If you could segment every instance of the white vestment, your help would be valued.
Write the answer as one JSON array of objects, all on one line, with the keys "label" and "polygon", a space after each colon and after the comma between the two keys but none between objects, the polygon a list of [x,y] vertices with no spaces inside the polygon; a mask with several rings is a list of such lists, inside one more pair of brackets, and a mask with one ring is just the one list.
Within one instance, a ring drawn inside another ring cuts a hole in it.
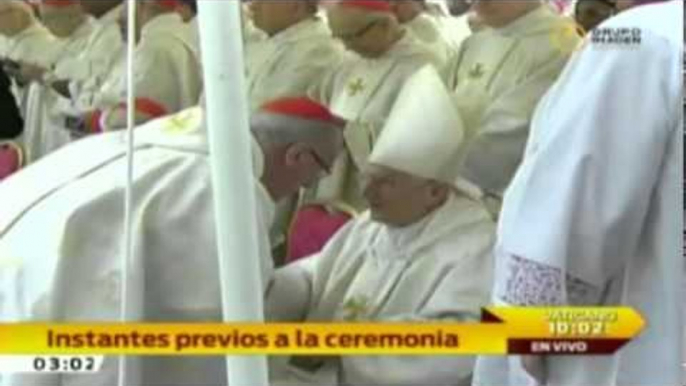
[{"label": "white vestment", "polygon": [[537,103],[558,77],[579,40],[576,36],[565,35],[569,26],[563,17],[556,14],[546,5],[541,6],[500,29],[487,29],[472,35],[463,42],[462,49],[448,67],[446,77],[448,85],[455,93],[455,100],[469,134],[474,138],[464,166],[463,177],[475,183],[488,193],[500,198],[521,161],[529,131],[530,120]]},{"label": "white vestment", "polygon": [[246,64],[248,76],[248,92],[252,110],[257,110],[265,103],[281,97],[292,96],[304,96],[311,84],[318,82],[327,71],[340,63],[343,58],[344,49],[341,44],[334,40],[328,27],[319,17],[305,20],[269,38],[258,41],[246,46]]},{"label": "white vestment", "polygon": [[[372,321],[381,322],[474,321],[480,318],[480,308],[488,301],[492,279],[492,250],[495,226],[482,204],[460,196],[453,196],[443,206],[420,221],[406,228],[394,229],[371,220],[368,212],[342,228],[319,254],[276,271],[266,302],[266,316],[272,320],[317,322]],[[295,365],[291,358],[272,358],[270,375],[275,384],[350,385],[445,385],[468,384],[474,361],[473,357],[428,356],[424,357],[379,356],[347,356],[328,359],[319,369],[308,371]]]},{"label": "white vestment", "polygon": [[93,95],[101,86],[116,67],[117,63],[124,52],[124,45],[117,19],[122,11],[121,5],[114,8],[97,20],[97,26],[85,48],[76,58],[79,73],[69,77],[69,86],[71,97],[70,106],[77,109],[81,106],[92,106]]},{"label": "white vestment", "polygon": [[[87,138],[64,147],[4,181],[0,186],[0,322],[37,321],[72,322],[80,321],[118,321],[121,301],[121,265],[123,240],[125,175],[127,170],[125,132],[115,132]],[[134,220],[134,266],[142,266],[143,284],[129,287],[130,296],[140,299],[143,305],[142,322],[221,322],[220,287],[212,188],[205,130],[200,107],[138,127],[135,149],[134,202],[132,213]],[[226,375],[223,357],[158,357],[142,359],[142,385],[225,385]],[[12,386],[36,385],[72,385],[111,386],[116,384],[117,357],[107,357],[102,371],[92,375],[32,375],[10,374],[3,379],[3,385]],[[272,271],[272,263],[267,235],[275,205],[256,177],[257,222],[260,240],[260,262],[264,284]]]},{"label": "white vestment", "polygon": [[[29,89],[23,138],[26,162],[30,163],[59,148],[70,142],[71,138],[64,124],[64,118],[60,112],[61,101],[63,97],[49,87],[38,83],[33,83]],[[59,55],[50,70],[59,79],[70,79],[84,77],[85,73],[82,69],[82,63],[75,59],[87,49],[93,34],[96,30],[96,22],[92,17],[88,17],[83,22],[69,37],[62,39],[63,43]]]},{"label": "white vestment", "polygon": [[193,44],[193,50],[196,56],[200,62],[202,62],[201,47],[200,34],[199,17],[194,17],[186,23],[191,40],[190,40]]},{"label": "white vestment", "polygon": [[[19,62],[24,62],[40,66],[46,68],[52,66],[59,55],[63,42],[54,37],[49,30],[37,21],[33,24],[14,36],[6,38],[2,53],[0,53],[0,57],[10,59]],[[28,87],[20,87],[15,84],[12,90],[14,94],[21,112],[24,117],[26,117]]]},{"label": "white vestment", "polygon": [[456,17],[452,16],[444,16],[437,18],[447,32],[448,41],[459,50],[463,41],[473,33],[472,29],[469,23],[468,13]]},{"label": "white vestment", "polygon": [[[324,74],[343,60],[344,52],[343,46],[333,38],[328,27],[320,17],[314,17],[302,21],[271,37],[246,44],[246,63],[248,92],[251,108],[254,112],[267,102],[280,98],[306,95],[308,87],[320,81]],[[276,246],[284,241],[297,199],[290,199],[282,201],[277,210],[277,216],[272,233],[272,243]]]},{"label": "white vestment", "polygon": [[[143,27],[140,40],[135,51],[135,70],[134,79],[137,99],[146,101],[148,105],[152,104],[162,115],[174,113],[198,104],[202,90],[202,76],[199,59],[196,55],[195,46],[190,30],[177,13],[169,13],[158,16],[150,21]],[[120,58],[117,74],[113,75],[107,85],[107,92],[102,89],[95,99],[95,107],[103,112],[109,129],[121,128],[125,123],[125,115],[121,103],[125,102],[126,92],[126,67],[122,65],[124,59]],[[137,104],[137,110],[142,121],[159,115]]]},{"label": "white vestment", "polygon": [[93,110],[97,110],[100,107],[104,107],[116,105],[117,101],[120,101],[122,97],[122,92],[125,82],[127,58],[126,53],[123,49],[113,64],[109,72],[98,85],[93,85],[94,87],[83,90],[78,94],[78,99],[72,101],[73,110],[70,112],[75,116],[79,116]]},{"label": "white vestment", "polygon": [[267,38],[267,35],[261,30],[256,27],[253,22],[250,18],[246,16],[245,11],[243,14],[243,22],[242,26],[243,38],[246,47],[252,44],[257,43]]},{"label": "white vestment", "polygon": [[49,67],[54,61],[60,53],[60,48],[63,43],[56,38],[39,22],[36,22],[16,35],[11,37],[5,37],[4,52],[0,53],[0,56],[14,60],[35,64],[45,67]]},{"label": "white vestment", "polygon": [[[681,384],[683,280],[682,200],[683,162],[682,68],[683,46],[683,4],[679,0],[662,4],[638,7],[606,22],[600,28],[639,30],[640,42],[612,44],[591,42],[574,58],[536,111],[524,161],[506,193],[498,233],[494,302],[502,304],[527,305],[623,305],[633,307],[645,318],[646,326],[639,336],[611,356],[551,356],[545,358],[548,385],[649,386]],[[517,358],[484,357],[479,359],[475,385],[522,385],[526,377]]]},{"label": "white vestment", "polygon": [[338,200],[343,199],[349,204],[359,208],[365,208],[366,204],[362,200],[356,180],[357,170],[365,164],[399,93],[407,79],[423,66],[430,64],[440,67],[441,60],[422,44],[411,34],[405,31],[405,35],[379,58],[369,59],[351,55],[348,59],[329,71],[323,81],[312,86],[308,93],[312,98],[325,104],[337,115],[349,121],[348,126],[345,131],[347,153],[341,156],[334,168],[333,174],[319,183],[316,194],[317,198]]},{"label": "white vestment", "polygon": [[459,49],[461,42],[471,34],[471,32],[468,27],[460,31],[455,27],[459,25],[453,18],[429,13],[423,12],[404,25],[412,34],[428,48],[433,51],[435,55],[441,59],[441,64],[444,64],[456,54]]},{"label": "white vestment", "polygon": [[375,124],[377,137],[383,122],[388,116],[398,94],[407,79],[420,68],[428,64],[439,66],[440,60],[428,50],[413,36],[405,32],[404,36],[393,45],[389,50],[379,58],[371,59],[362,58],[355,55],[351,55],[336,67],[329,70],[325,79],[310,88],[309,93],[313,98],[329,106],[334,113],[348,120],[367,122]]}]

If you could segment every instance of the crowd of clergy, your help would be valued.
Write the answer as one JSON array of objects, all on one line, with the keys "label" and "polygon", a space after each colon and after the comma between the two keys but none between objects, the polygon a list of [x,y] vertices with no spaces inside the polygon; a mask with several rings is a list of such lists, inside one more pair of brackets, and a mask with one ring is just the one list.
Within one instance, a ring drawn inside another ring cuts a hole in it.
[{"label": "crowd of clergy", "polygon": [[[624,305],[636,308],[648,322],[640,336],[612,356],[273,356],[268,361],[271,385],[604,385],[679,385],[684,375],[682,216],[683,2],[679,0],[254,0],[241,3],[245,82],[249,113],[254,188],[264,320],[276,322],[412,322],[477,323],[485,306]],[[127,20],[129,3],[121,0],[0,0],[0,322],[103,322],[120,320],[122,303],[138,304],[135,320],[150,322],[221,322],[222,299],[203,75],[203,54],[214,48],[202,45],[195,0],[139,0],[133,23]],[[226,385],[226,363],[222,357],[140,357],[139,365],[125,369],[141,385]],[[101,370],[92,374],[33,375],[0,371],[0,386],[117,385],[123,375],[117,357],[106,358]],[[136,124],[132,171],[126,128],[130,111]],[[122,256],[128,254],[137,271],[135,280],[122,275]],[[131,173],[133,201],[125,208],[127,171]],[[628,30],[639,31],[641,39],[606,38]],[[129,39],[135,39],[133,58],[126,56]],[[135,98],[126,98],[129,84],[135,86]]]}]

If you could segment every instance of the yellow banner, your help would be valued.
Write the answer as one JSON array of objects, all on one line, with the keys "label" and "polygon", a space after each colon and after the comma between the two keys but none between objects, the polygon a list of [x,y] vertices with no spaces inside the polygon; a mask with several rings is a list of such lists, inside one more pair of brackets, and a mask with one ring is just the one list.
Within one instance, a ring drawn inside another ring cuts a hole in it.
[{"label": "yellow banner", "polygon": [[241,355],[260,354],[283,355],[388,355],[497,354],[610,354],[618,349],[641,331],[645,323],[638,313],[629,308],[508,308],[484,308],[481,323],[420,323],[274,324],[0,324],[0,354],[69,355],[97,354],[158,355]]}]

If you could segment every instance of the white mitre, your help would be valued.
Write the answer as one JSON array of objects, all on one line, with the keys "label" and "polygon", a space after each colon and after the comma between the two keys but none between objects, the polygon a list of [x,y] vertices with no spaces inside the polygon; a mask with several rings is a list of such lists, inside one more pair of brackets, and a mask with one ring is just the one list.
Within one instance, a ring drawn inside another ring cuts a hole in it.
[{"label": "white mitre", "polygon": [[475,198],[480,196],[477,188],[457,176],[465,156],[466,129],[445,86],[437,72],[432,66],[425,66],[412,76],[403,87],[395,103],[380,137],[370,157],[369,162],[404,172],[415,176],[449,183],[464,193]]}]

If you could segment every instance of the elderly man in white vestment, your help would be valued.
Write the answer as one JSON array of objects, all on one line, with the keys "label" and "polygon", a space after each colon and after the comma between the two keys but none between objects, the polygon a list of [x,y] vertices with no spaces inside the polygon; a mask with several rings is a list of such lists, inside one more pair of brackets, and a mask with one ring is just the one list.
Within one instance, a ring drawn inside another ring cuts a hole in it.
[{"label": "elderly man in white vestment", "polygon": [[[246,68],[248,76],[248,95],[252,109],[256,109],[266,101],[280,97],[294,95],[306,95],[307,89],[314,83],[318,83],[328,69],[336,66],[343,60],[345,53],[343,46],[333,38],[327,24],[317,14],[319,10],[318,0],[262,0],[250,2],[250,11],[254,25],[268,37],[246,45]],[[297,204],[297,194],[290,199],[284,201],[278,206],[272,237],[275,247],[284,243],[293,212]]]},{"label": "elderly man in white vestment", "polygon": [[[522,358],[480,357],[475,385],[493,386],[526,385],[532,374],[542,385],[668,386],[681,384],[683,281],[682,200],[683,152],[682,68],[683,48],[683,3],[675,0],[661,4],[637,7],[603,23],[599,27],[618,30],[635,28],[640,31],[640,40],[627,43],[589,42],[574,58],[536,111],[524,161],[506,194],[498,232],[494,300],[496,304],[527,306],[556,305],[623,305],[633,307],[645,318],[646,327],[639,336],[611,356],[524,357],[524,364],[531,374],[522,371]],[[579,98],[580,87],[585,89],[583,98]]]},{"label": "elderly man in white vestment", "polygon": [[[376,322],[476,321],[480,316],[480,309],[488,300],[493,268],[491,254],[496,228],[483,204],[468,190],[462,190],[456,183],[456,166],[460,161],[464,136],[459,118],[437,72],[432,67],[425,67],[409,80],[398,100],[365,170],[365,194],[371,209],[339,231],[319,254],[277,270],[266,300],[266,314],[271,320],[319,322],[361,321]],[[412,357],[390,356],[345,356],[341,357],[298,357],[272,358],[270,365],[272,385],[469,385],[474,361],[473,357],[444,356]]]},{"label": "elderly man in white vestment", "polygon": [[448,85],[454,92],[454,97],[471,140],[470,150],[462,172],[464,177],[480,186],[488,195],[493,211],[498,211],[502,195],[521,161],[528,136],[531,117],[536,106],[541,98],[557,78],[580,41],[570,20],[556,13],[546,4],[539,0],[493,0],[474,3],[474,9],[482,23],[490,27],[469,37],[463,42],[462,49],[450,64],[446,74]]},{"label": "elderly man in white vestment", "polygon": [[[121,266],[124,219],[125,176],[127,168],[125,134],[116,131],[73,143],[25,169],[0,185],[0,252],[0,318],[1,322],[36,321],[69,322],[118,320],[121,300]],[[132,285],[127,291],[142,300],[143,310],[138,319],[153,322],[168,321],[215,322],[222,320],[212,190],[206,135],[202,108],[193,108],[137,129],[133,186],[135,199],[132,214],[136,220],[133,229],[135,247],[134,258],[145,272],[143,287]],[[262,282],[266,285],[272,271],[268,232],[276,201],[321,177],[343,147],[342,131],[344,123],[319,104],[302,98],[271,101],[252,117],[251,127],[255,140],[255,188],[259,233]],[[143,385],[224,385],[226,378],[223,358],[158,357],[141,359]],[[100,372],[90,375],[34,376],[9,373],[2,386],[47,385],[74,385],[111,386],[116,384],[117,358],[109,357]]]},{"label": "elderly man in white vestment", "polygon": [[348,153],[338,161],[332,176],[319,185],[314,195],[320,199],[342,200],[360,210],[366,207],[357,179],[358,172],[363,167],[403,85],[411,75],[426,64],[440,65],[440,58],[434,54],[417,39],[400,25],[388,1],[380,0],[341,0],[327,9],[328,19],[333,33],[348,49],[357,54],[328,71],[325,79],[311,88],[309,95],[327,105],[337,114],[351,122],[345,133]]}]

